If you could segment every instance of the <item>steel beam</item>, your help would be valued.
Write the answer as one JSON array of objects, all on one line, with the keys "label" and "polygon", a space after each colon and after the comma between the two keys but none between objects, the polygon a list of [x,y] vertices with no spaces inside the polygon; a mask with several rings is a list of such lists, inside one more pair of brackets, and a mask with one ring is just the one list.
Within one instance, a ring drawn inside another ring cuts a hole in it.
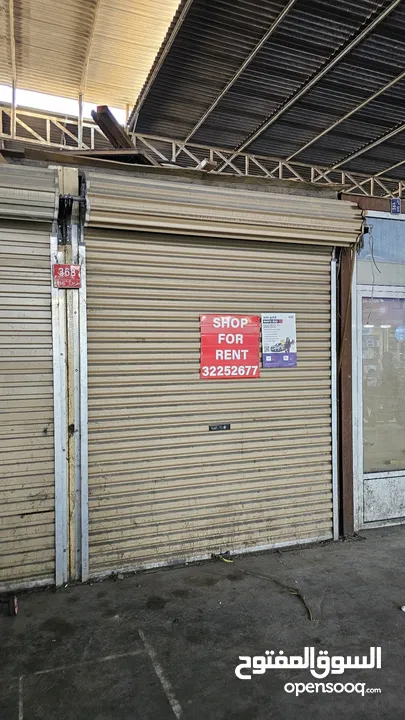
[{"label": "steel beam", "polygon": [[405,78],[405,71],[403,71],[393,79],[380,88],[380,89],[367,98],[354,108],[336,121],[334,123],[317,135],[303,146],[290,155],[286,160],[291,160],[334,129],[343,122],[362,109],[401,80]]},{"label": "steel beam", "polygon": [[17,78],[16,53],[15,30],[15,15],[14,0],[9,0],[8,6],[9,16],[9,35],[10,53],[11,75],[12,96],[11,113],[11,135],[13,139],[16,137],[16,109],[17,105],[16,100]]},{"label": "steel beam", "polygon": [[[59,143],[51,142],[51,126],[56,127],[62,134],[70,137],[75,143],[66,149],[78,150],[78,136],[68,130],[64,124],[68,123],[78,128],[79,124],[78,118],[64,115],[54,115],[39,111],[15,108],[15,129],[14,138],[12,138],[13,112],[13,103],[10,104],[0,104],[0,140],[15,139],[20,140],[26,143],[31,143],[60,148],[64,146],[62,141]],[[101,130],[91,121],[83,121],[83,127],[89,128],[101,135],[104,136]],[[4,114],[10,118],[10,132],[4,132],[2,121]],[[43,131],[38,132],[39,128],[35,123],[36,120],[44,120],[44,126]],[[24,128],[32,137],[23,136],[18,134],[19,127]],[[83,149],[88,149],[86,145],[82,143]]]},{"label": "steel beam", "polygon": [[334,165],[329,169],[334,170],[340,168],[341,166],[367,152],[376,147],[382,143],[387,141],[401,132],[405,131],[405,123],[402,123],[401,125],[385,134],[376,140],[366,145],[362,148],[347,156],[345,158]]},{"label": "steel beam", "polygon": [[188,142],[198,129],[202,125],[218,104],[223,97],[227,93],[237,80],[278,27],[290,10],[295,4],[297,0],[290,0],[287,4],[245,60],[215,100],[204,113],[188,135],[184,142]]},{"label": "steel beam", "polygon": [[156,64],[146,82],[145,86],[138,99],[132,115],[129,119],[128,124],[128,129],[134,133],[140,110],[167,55],[178,33],[189,10],[192,4],[193,0],[186,0],[177,20]]},{"label": "steel beam", "polygon": [[80,92],[78,102],[78,145],[79,149],[83,149],[83,107],[84,103],[83,98],[83,94]]},{"label": "steel beam", "polygon": [[92,45],[94,37],[98,16],[101,4],[101,0],[96,0],[94,7],[93,21],[90,33],[88,40],[85,58],[83,63],[79,91],[79,96],[81,95],[85,97],[88,75],[90,59]]},{"label": "steel beam", "polygon": [[[358,185],[361,189],[367,182],[371,182],[372,186],[370,195],[374,195],[375,185],[376,183],[384,189],[384,185],[378,178],[384,178],[385,174],[401,166],[405,165],[405,160],[402,160],[377,173],[370,178],[366,178],[366,179],[359,182]],[[398,191],[400,197],[401,196],[402,188],[402,181],[399,181],[399,187]]]},{"label": "steel beam", "polygon": [[92,111],[92,117],[95,122],[101,129],[103,133],[108,139],[114,148],[121,148],[134,149],[133,143],[130,137],[125,130],[119,123],[110,111],[109,106],[97,106],[97,111]]},{"label": "steel beam", "polygon": [[[372,22],[365,26],[361,32],[357,35],[318,72],[305,84],[283,105],[241,143],[238,147],[234,148],[234,152],[240,152],[246,149],[253,142],[299,100],[352,50],[370,34],[396,7],[400,4],[401,0],[393,0]],[[228,162],[232,161],[235,157],[231,157]]]},{"label": "steel beam", "polygon": [[376,178],[381,176],[385,176],[386,173],[399,167],[405,164],[405,160],[402,160],[381,171],[375,175],[373,176]]},{"label": "steel beam", "polygon": [[[344,192],[355,194],[359,192],[368,195],[372,195],[375,188],[387,194],[394,196],[398,194],[399,180],[378,174],[374,175],[353,171],[349,172],[328,167],[317,166],[306,163],[295,161],[290,162],[283,159],[262,155],[257,155],[242,153],[234,153],[228,149],[217,147],[206,146],[198,143],[187,143],[159,136],[133,134],[139,150],[145,147],[163,162],[169,162],[173,157],[178,159],[181,153],[185,153],[194,163],[190,167],[198,168],[200,161],[197,156],[190,151],[195,150],[203,151],[205,157],[209,157],[212,162],[223,162],[214,172],[220,174],[235,174],[249,176],[260,176],[270,179],[281,179],[299,182],[310,182],[314,184],[331,186],[344,185],[349,186]],[[233,161],[237,158],[240,162],[236,168]]]},{"label": "steel beam", "polygon": [[12,89],[11,115],[10,117],[11,135],[11,139],[15,139],[17,135],[17,114],[16,91],[16,85],[13,80]]},{"label": "steel beam", "polygon": [[[192,142],[188,143],[161,136],[146,135],[133,133],[133,139],[136,143],[136,151],[132,144],[129,149],[98,151],[98,156],[122,162],[120,155],[132,154],[134,162],[139,163],[140,155],[146,155],[149,163],[159,165],[164,164],[175,165],[175,160],[187,156],[187,167],[194,169],[200,168],[202,157],[210,159],[210,171],[214,173],[266,178],[271,181],[277,179],[328,186],[336,188],[346,186],[345,193],[371,195],[377,192],[386,196],[396,196],[402,192],[402,181],[388,176],[390,170],[403,166],[405,179],[405,159],[374,175],[316,165],[264,155],[256,155],[245,153],[235,153],[226,148],[209,146]],[[50,150],[53,162],[79,162],[79,157],[86,155],[86,150],[78,150],[78,137],[63,125],[70,122],[76,130],[78,119],[73,117],[58,116],[36,111],[18,109],[17,114],[17,132],[20,124],[32,137],[15,136],[27,145],[26,153],[33,157],[32,145]],[[74,141],[74,145],[65,146],[61,143],[50,143],[50,129],[52,125]],[[40,118],[46,121],[43,133],[39,134],[37,122],[32,129],[29,122]],[[404,124],[372,144],[374,146],[405,129]],[[98,127],[87,120],[82,126],[90,129],[92,133],[98,132],[104,135]],[[3,115],[11,116],[10,105],[2,104],[0,108],[0,120]],[[2,132],[0,122],[0,142],[11,139],[11,133]],[[93,157],[80,159],[83,164],[102,163]],[[50,149],[63,147],[63,159],[61,153],[52,153]],[[358,152],[365,152],[371,148],[370,144]],[[348,162],[350,158],[345,158],[341,163]]]},{"label": "steel beam", "polygon": [[11,76],[12,83],[16,83],[17,79],[16,56],[15,29],[15,19],[14,0],[9,0],[9,30],[10,52],[10,59],[12,74],[12,78]]}]

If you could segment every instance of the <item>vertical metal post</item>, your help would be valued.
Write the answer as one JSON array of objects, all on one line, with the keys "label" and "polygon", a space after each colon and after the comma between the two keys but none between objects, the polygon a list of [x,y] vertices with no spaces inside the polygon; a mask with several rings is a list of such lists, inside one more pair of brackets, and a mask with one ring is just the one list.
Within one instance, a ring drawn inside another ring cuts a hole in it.
[{"label": "vertical metal post", "polygon": [[362,377],[362,293],[357,287],[357,257],[353,273],[352,290],[352,362],[352,374],[353,412],[353,493],[354,515],[354,531],[357,531],[363,527],[363,406]]},{"label": "vertical metal post", "polygon": [[352,535],[354,530],[353,465],[353,416],[352,393],[352,325],[350,321],[352,312],[352,287],[355,257],[356,250],[351,248],[343,248],[340,257],[339,315],[340,319],[339,337],[340,341],[338,371],[339,395],[340,478],[340,491],[342,530],[344,536]]},{"label": "vertical metal post", "polygon": [[[63,252],[58,252],[58,241],[56,230],[51,241],[51,253],[52,263],[61,262],[79,264],[81,268],[81,289],[52,289],[52,311],[54,356],[55,418],[55,483],[56,581],[59,585],[71,579],[86,580],[88,576],[88,530],[87,509],[88,505],[87,436],[87,356],[85,255],[79,207],[74,202],[68,225]],[[58,171],[60,190],[63,195],[78,195],[79,181],[77,169],[60,167]]]},{"label": "vertical metal post", "polygon": [[16,133],[17,121],[16,112],[17,104],[16,100],[17,80],[17,70],[16,47],[15,24],[15,5],[14,0],[8,0],[9,35],[9,56],[11,72],[12,88],[11,117],[11,123],[10,134],[12,139],[16,139]]},{"label": "vertical metal post", "polygon": [[[69,575],[76,580],[80,579],[81,547],[81,503],[80,480],[80,358],[79,331],[79,298],[77,289],[66,290],[67,299],[68,357],[68,412],[69,480],[68,484],[69,492]],[[71,228],[71,264],[78,264],[78,226],[74,223]]]},{"label": "vertical metal post", "polygon": [[89,574],[88,515],[88,387],[87,342],[87,302],[86,279],[86,248],[83,228],[79,227],[79,233],[78,256],[81,273],[81,286],[79,292],[79,323],[80,373],[80,487],[81,499],[80,503],[81,511],[81,581],[87,581]]},{"label": "vertical metal post", "polygon": [[67,502],[67,442],[66,359],[66,316],[65,291],[54,288],[52,274],[54,264],[64,262],[63,253],[58,251],[58,242],[57,229],[53,228],[50,240],[51,272],[52,328],[53,358],[54,412],[54,451],[55,473],[55,584],[59,586],[68,581],[68,553]]},{"label": "vertical metal post", "polygon": [[332,496],[333,518],[333,540],[339,540],[339,504],[338,471],[338,440],[337,436],[338,432],[337,413],[337,310],[336,275],[336,268],[335,249],[333,249],[330,269],[331,273],[330,284],[331,282],[331,421],[332,443]]},{"label": "vertical metal post", "polygon": [[16,95],[16,83],[13,79],[12,88],[12,94],[11,117],[11,139],[15,139],[16,137],[17,118],[16,115],[17,110]]},{"label": "vertical metal post", "polygon": [[79,103],[78,122],[78,145],[79,149],[83,149],[83,116],[84,108],[83,95],[84,94],[80,93],[78,103]]}]

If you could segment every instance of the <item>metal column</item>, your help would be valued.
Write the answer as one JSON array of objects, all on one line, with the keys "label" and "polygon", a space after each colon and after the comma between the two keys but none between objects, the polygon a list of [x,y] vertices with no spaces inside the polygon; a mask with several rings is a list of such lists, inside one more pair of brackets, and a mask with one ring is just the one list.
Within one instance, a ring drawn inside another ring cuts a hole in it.
[{"label": "metal column", "polygon": [[336,268],[335,249],[332,254],[331,265],[331,419],[332,441],[332,493],[333,515],[333,540],[339,540],[339,512],[338,479],[338,440],[337,436],[338,432],[337,413],[337,313],[336,273]]},{"label": "metal column", "polygon": [[79,98],[78,102],[79,106],[78,111],[79,109],[78,116],[78,148],[81,149],[83,148],[83,123],[84,107],[83,94],[79,94]]},{"label": "metal column", "polygon": [[67,517],[68,513],[67,498],[67,388],[66,379],[67,369],[66,346],[66,304],[65,291],[55,288],[52,281],[53,271],[53,265],[64,261],[64,253],[58,249],[58,241],[57,228],[55,227],[50,239],[51,267],[51,276],[53,360],[54,406],[55,485],[55,584],[59,586],[68,581],[68,538]]},{"label": "metal column", "polygon": [[60,227],[56,228],[51,238],[51,269],[56,262],[81,266],[81,288],[55,289],[52,276],[52,311],[54,374],[55,445],[55,518],[56,556],[56,586],[71,580],[86,580],[88,576],[88,527],[87,512],[88,502],[87,461],[87,357],[85,249],[79,205],[83,200],[78,194],[78,173],[70,168],[60,168],[60,177],[62,214],[59,218]]},{"label": "metal column", "polygon": [[16,139],[16,130],[17,124],[16,109],[17,105],[16,100],[16,83],[17,82],[13,81],[12,86],[12,93],[11,116],[11,139]]},{"label": "metal column", "polygon": [[81,580],[85,582],[88,578],[89,566],[88,523],[88,393],[87,348],[87,312],[86,279],[86,249],[83,228],[79,228],[78,260],[81,271],[81,286],[79,292],[79,345],[80,387],[80,414],[79,418],[80,426],[80,509],[81,514],[80,521],[81,567]]}]

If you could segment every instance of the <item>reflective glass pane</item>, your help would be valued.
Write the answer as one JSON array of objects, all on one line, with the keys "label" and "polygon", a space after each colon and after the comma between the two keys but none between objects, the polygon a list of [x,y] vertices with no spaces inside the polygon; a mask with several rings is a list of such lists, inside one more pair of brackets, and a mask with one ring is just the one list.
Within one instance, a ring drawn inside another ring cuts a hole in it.
[{"label": "reflective glass pane", "polygon": [[358,255],[357,280],[359,284],[405,286],[405,222],[401,220],[368,217],[366,220],[368,232],[363,235],[363,246]]},{"label": "reflective glass pane", "polygon": [[393,298],[363,298],[362,317],[363,404],[363,432],[364,472],[384,472],[405,469],[405,299]]},{"label": "reflective glass pane", "polygon": [[405,264],[405,221],[392,219],[392,220],[371,217],[366,219],[366,225],[367,231],[363,236],[363,246],[360,250],[358,256],[360,260],[374,260],[376,263],[381,262],[400,263]]}]

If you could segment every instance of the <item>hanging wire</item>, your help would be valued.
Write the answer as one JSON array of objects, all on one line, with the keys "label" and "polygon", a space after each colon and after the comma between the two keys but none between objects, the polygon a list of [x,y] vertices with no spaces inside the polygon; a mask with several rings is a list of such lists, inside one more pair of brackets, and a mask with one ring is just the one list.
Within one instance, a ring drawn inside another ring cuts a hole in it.
[{"label": "hanging wire", "polygon": [[[374,253],[374,238],[372,232],[373,225],[369,225],[368,227],[369,231],[369,237],[370,249],[372,261],[372,267],[374,264],[374,266],[380,274],[382,272],[381,271],[377,264],[375,260]],[[373,273],[373,277],[374,279],[374,275]]]},{"label": "hanging wire", "polygon": [[[378,266],[375,259],[374,252],[374,239],[372,231],[374,225],[370,224],[367,226],[369,238],[369,243],[371,258],[372,285],[371,296],[371,306],[374,299],[374,291],[376,283],[376,278],[374,268],[381,274],[381,270]],[[368,325],[370,320],[372,311],[372,307],[371,307],[366,323]]]}]

